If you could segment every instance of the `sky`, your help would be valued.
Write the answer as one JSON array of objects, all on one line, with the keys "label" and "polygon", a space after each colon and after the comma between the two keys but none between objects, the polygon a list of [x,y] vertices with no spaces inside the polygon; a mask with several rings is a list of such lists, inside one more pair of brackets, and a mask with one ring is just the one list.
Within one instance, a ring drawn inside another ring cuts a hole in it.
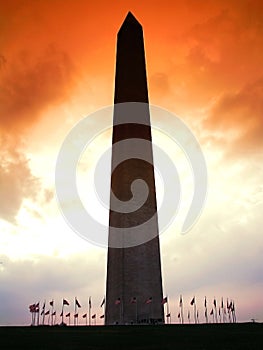
[{"label": "sky", "polygon": [[[71,0],[35,1],[23,0],[0,1],[0,197],[0,325],[30,325],[29,304],[54,300],[56,310],[60,311],[62,298],[69,300],[68,311],[74,312],[73,300],[76,295],[82,305],[81,312],[85,313],[91,295],[93,311],[99,316],[103,311],[99,306],[105,292],[107,250],[92,244],[78,236],[64,221],[55,196],[55,164],[61,144],[73,126],[85,116],[113,103],[115,66],[116,34],[129,10],[133,13],[143,26],[144,34],[149,95],[150,103],[163,108],[180,117],[197,138],[206,159],[208,178],[207,200],[199,220],[187,234],[180,234],[180,225],[186,211],[178,211],[178,217],[160,237],[164,295],[168,295],[172,322],[177,322],[179,295],[183,295],[185,314],[192,309],[190,302],[195,295],[200,315],[200,321],[204,321],[203,302],[206,295],[210,309],[214,299],[229,298],[235,300],[237,321],[263,320],[263,266],[262,262],[263,156],[263,4],[260,0],[215,0],[157,1],[133,0],[93,1]],[[110,144],[111,131],[102,134],[86,156],[86,166],[80,169],[80,178],[87,178],[101,151]],[[172,154],[174,145],[157,131],[153,129],[153,140],[161,147]],[[88,191],[86,201],[101,215],[99,205],[89,202]],[[170,129],[169,120],[162,128]],[[161,198],[158,184],[157,200]]]}]

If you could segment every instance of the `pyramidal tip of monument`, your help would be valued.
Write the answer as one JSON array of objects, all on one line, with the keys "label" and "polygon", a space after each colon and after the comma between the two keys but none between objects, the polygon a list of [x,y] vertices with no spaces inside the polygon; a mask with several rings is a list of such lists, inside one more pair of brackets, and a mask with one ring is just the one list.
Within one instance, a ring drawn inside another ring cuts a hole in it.
[{"label": "pyramidal tip of monument", "polygon": [[134,15],[133,15],[131,11],[129,11],[125,18],[124,22],[123,22],[121,27],[120,29],[122,29],[124,27],[130,26],[134,25],[141,26],[141,25]]},{"label": "pyramidal tip of monument", "polygon": [[133,21],[138,22],[138,21],[131,11],[129,11],[125,19],[125,21]]}]

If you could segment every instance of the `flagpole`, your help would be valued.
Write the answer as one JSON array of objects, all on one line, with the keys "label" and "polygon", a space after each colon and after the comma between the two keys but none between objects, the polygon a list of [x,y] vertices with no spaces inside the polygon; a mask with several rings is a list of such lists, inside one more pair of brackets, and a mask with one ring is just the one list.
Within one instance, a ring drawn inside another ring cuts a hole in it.
[{"label": "flagpole", "polygon": [[75,300],[74,313],[74,318],[73,316],[74,320],[74,327],[76,324],[76,316],[75,318],[76,312],[76,298],[75,296]]},{"label": "flagpole", "polygon": [[34,324],[34,320],[33,311],[30,310],[31,316],[31,326],[35,325]]},{"label": "flagpole", "polygon": [[224,323],[227,323],[227,316],[226,312],[226,308],[224,305],[224,315],[223,313],[224,317]]},{"label": "flagpole", "polygon": [[45,313],[45,307],[46,301],[44,301],[44,304],[42,312],[43,312],[42,325],[44,325]]},{"label": "flagpole", "polygon": [[61,313],[62,317],[62,325],[64,322],[64,303],[62,299],[62,309]]},{"label": "flagpole", "polygon": [[217,306],[215,296],[214,298],[214,302],[215,316],[216,323],[218,323],[217,310]]},{"label": "flagpole", "polygon": [[37,322],[37,326],[39,326],[40,310],[40,302],[38,302],[39,307],[38,308],[38,313]]},{"label": "flagpole", "polygon": [[[169,307],[169,301],[168,296],[167,294],[165,298],[166,304],[166,319],[168,321],[166,321],[168,325],[170,323],[171,317]],[[168,316],[169,314],[169,318]]]},{"label": "flagpole", "polygon": [[32,315],[32,326],[36,325],[35,324],[35,310],[33,310]]},{"label": "flagpole", "polygon": [[184,319],[183,310],[183,306],[181,306],[181,323],[184,324]]},{"label": "flagpole", "polygon": [[236,323],[236,319],[235,306],[234,301],[233,300],[232,310],[233,318],[234,323]]},{"label": "flagpole", "polygon": [[232,299],[229,306],[229,312],[230,322],[234,323],[234,321],[232,311]]},{"label": "flagpole", "polygon": [[190,303],[190,305],[194,306],[194,315],[195,325],[197,323],[196,314],[196,305],[195,296],[194,296]]},{"label": "flagpole", "polygon": [[91,297],[89,297],[89,327],[91,324]]},{"label": "flagpole", "polygon": [[[167,304],[166,309],[167,313],[166,316],[169,315],[169,308],[168,295],[167,297]],[[168,318],[167,316],[167,324],[171,323],[169,322],[169,318],[171,319],[171,317],[170,317]]]},{"label": "flagpole", "polygon": [[232,322],[235,323],[235,320],[233,310],[233,300],[231,300],[231,304],[232,302],[231,307],[231,311],[230,309],[232,317]]},{"label": "flagpole", "polygon": [[37,315],[35,315],[34,320],[34,325],[38,325],[39,315],[39,310],[40,312],[39,308],[39,304],[40,306],[39,302],[37,303],[38,307],[37,305],[36,311]]},{"label": "flagpole", "polygon": [[221,315],[222,323],[226,322],[225,321],[224,316],[224,310],[223,297],[221,299]]},{"label": "flagpole", "polygon": [[229,312],[230,309],[230,306],[228,301],[228,297],[227,299],[227,309],[229,321],[230,324],[231,322],[230,310]]},{"label": "flagpole", "polygon": [[[100,307],[103,307],[103,312],[104,318],[103,316],[104,320],[105,320],[105,303],[106,299],[105,298],[105,294],[103,298],[103,299],[100,305]],[[105,324],[105,321],[104,322],[103,320],[104,324]]]},{"label": "flagpole", "polygon": [[206,323],[208,323],[207,307],[207,302],[206,297],[205,295],[205,300],[204,304],[205,308],[205,313]]},{"label": "flagpole", "polygon": [[180,295],[180,302],[181,316],[181,320],[182,324],[184,324],[183,309],[183,304],[182,295]]},{"label": "flagpole", "polygon": [[52,299],[52,308],[51,319],[51,323],[53,327],[54,324],[53,319],[54,305],[54,299]]}]

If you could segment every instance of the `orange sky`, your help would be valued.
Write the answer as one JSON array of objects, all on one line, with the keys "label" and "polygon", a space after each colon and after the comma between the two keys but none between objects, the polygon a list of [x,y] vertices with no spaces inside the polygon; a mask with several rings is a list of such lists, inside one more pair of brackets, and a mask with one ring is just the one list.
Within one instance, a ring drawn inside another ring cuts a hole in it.
[{"label": "orange sky", "polygon": [[[0,108],[1,128],[7,131],[14,128],[21,130],[36,122],[46,107],[68,100],[78,85],[85,81],[86,102],[89,103],[89,90],[93,91],[95,96],[100,96],[100,104],[104,105],[112,103],[114,69],[115,35],[128,10],[133,11],[144,27],[150,99],[152,103],[167,106],[180,114],[206,107],[213,102],[214,106],[205,125],[210,128],[214,126],[228,128],[246,126],[247,137],[251,138],[254,133],[258,140],[262,135],[258,134],[257,127],[261,120],[260,116],[262,96],[262,65],[263,57],[262,42],[263,38],[262,17],[263,6],[261,1],[162,1],[162,7],[159,1],[56,1],[23,1],[1,2],[1,40],[0,44],[1,64],[1,83]],[[100,93],[101,86],[94,86],[94,79],[101,77],[101,84],[108,86],[105,93]],[[241,101],[242,116],[236,117],[239,98]],[[219,126],[216,113],[220,113],[222,117]],[[248,114],[254,119],[247,123]],[[231,116],[224,112],[227,106]]]},{"label": "orange sky", "polygon": [[[150,102],[178,114],[193,131],[202,145],[208,163],[209,193],[206,209],[192,237],[176,238],[176,254],[172,249],[173,237],[162,243],[166,288],[170,294],[194,292],[191,282],[201,289],[199,276],[203,273],[207,282],[206,290],[214,295],[217,282],[235,295],[239,293],[243,319],[248,320],[251,307],[245,304],[251,291],[249,285],[253,279],[255,297],[262,295],[263,287],[261,270],[263,242],[261,236],[262,195],[263,95],[263,2],[259,0],[146,0],[85,1],[81,0],[16,0],[8,1],[0,0],[0,193],[0,261],[11,261],[25,241],[25,255],[34,255],[45,239],[34,241],[33,230],[48,235],[54,224],[57,207],[54,197],[54,165],[61,142],[74,124],[84,116],[113,102],[116,34],[129,10],[143,24],[145,44]],[[42,257],[38,266],[46,274],[54,264],[61,265],[54,280],[61,278],[61,286],[65,280],[65,272],[72,273],[69,261],[76,265],[77,257],[56,263],[56,256],[64,227],[61,223],[56,228],[56,246],[52,247],[53,238],[48,236],[52,258]],[[104,275],[97,281],[104,267],[98,267],[100,260],[97,250],[94,259],[87,257],[89,273],[94,277],[94,290],[102,292],[104,284]],[[14,274],[22,274],[24,268],[14,262],[8,273],[0,276],[7,286],[9,305],[12,309]],[[235,285],[228,279],[232,272],[240,275]],[[27,260],[24,266],[29,266],[36,282],[38,273]],[[85,248],[76,237],[74,243],[77,251]],[[174,286],[172,277],[176,268],[178,279]],[[66,231],[64,250],[70,239]],[[32,287],[32,297],[41,291]],[[74,277],[79,283],[84,289],[82,278]],[[40,282],[44,292],[49,293],[44,283]],[[0,310],[0,316],[13,313]],[[34,251],[30,251],[30,242],[34,242]],[[255,302],[252,309],[257,313],[257,306]],[[257,315],[263,321],[263,311]],[[19,322],[25,317],[22,310]],[[67,291],[73,286],[68,282]],[[185,290],[178,290],[180,284]]]}]

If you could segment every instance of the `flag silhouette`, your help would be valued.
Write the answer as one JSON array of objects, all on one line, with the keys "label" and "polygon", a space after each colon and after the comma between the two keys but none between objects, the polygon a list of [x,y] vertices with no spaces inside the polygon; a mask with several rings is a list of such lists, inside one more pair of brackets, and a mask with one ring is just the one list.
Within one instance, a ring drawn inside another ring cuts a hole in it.
[{"label": "flag silhouette", "polygon": [[162,304],[163,306],[166,302],[167,304],[168,299],[167,301],[167,297],[165,297],[164,299],[163,297]]},{"label": "flag silhouette", "polygon": [[78,308],[81,308],[81,306],[77,299],[78,298],[75,299],[76,305]]},{"label": "flag silhouette", "polygon": [[179,306],[181,307],[183,303],[181,294],[180,297]]},{"label": "flag silhouette", "polygon": [[100,307],[102,307],[105,303],[105,295],[101,303]]}]

